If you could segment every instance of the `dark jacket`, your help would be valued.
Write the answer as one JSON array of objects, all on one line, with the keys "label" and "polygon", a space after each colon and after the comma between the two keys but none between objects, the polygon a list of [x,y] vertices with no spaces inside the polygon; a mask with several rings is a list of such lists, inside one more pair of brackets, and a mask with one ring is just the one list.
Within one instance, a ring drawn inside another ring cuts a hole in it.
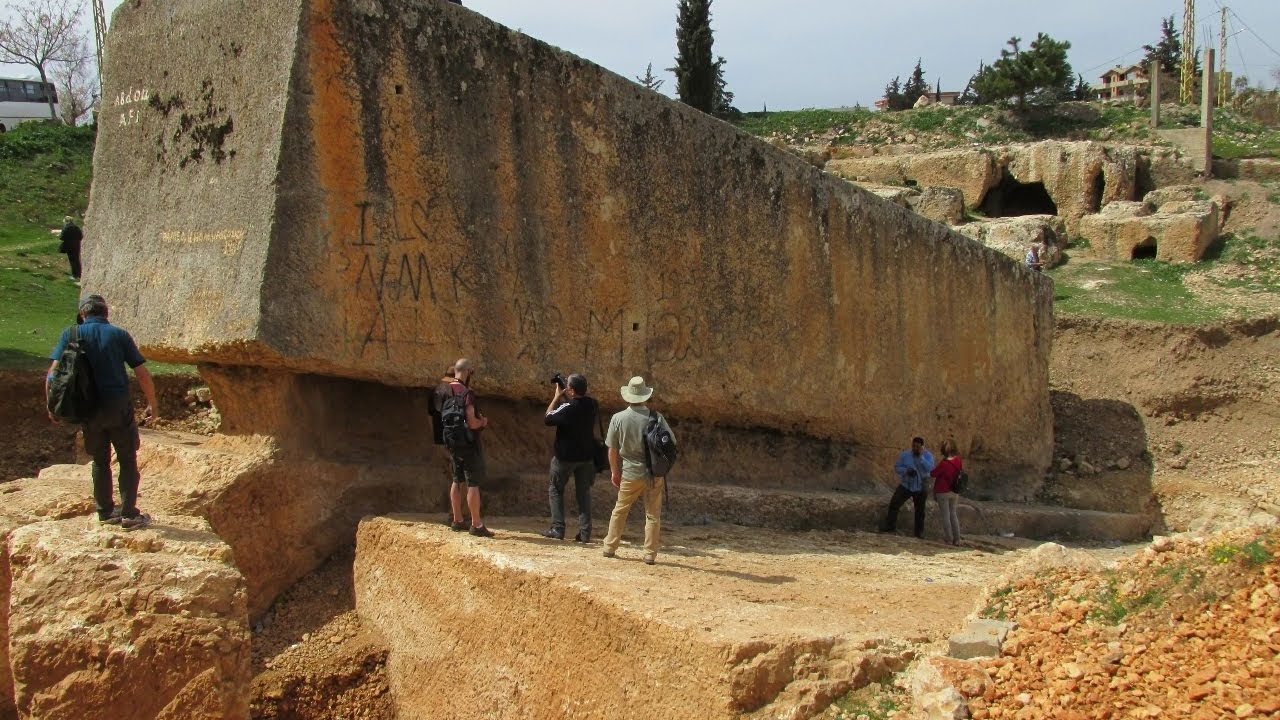
[{"label": "dark jacket", "polygon": [[83,236],[81,229],[73,223],[69,223],[65,225],[60,234],[60,243],[58,252],[65,254],[72,252],[79,252]]},{"label": "dark jacket", "polygon": [[545,416],[545,425],[557,427],[554,445],[554,456],[559,460],[567,462],[579,462],[592,460],[594,456],[593,428],[595,424],[598,407],[597,402],[589,396],[570,398]]}]

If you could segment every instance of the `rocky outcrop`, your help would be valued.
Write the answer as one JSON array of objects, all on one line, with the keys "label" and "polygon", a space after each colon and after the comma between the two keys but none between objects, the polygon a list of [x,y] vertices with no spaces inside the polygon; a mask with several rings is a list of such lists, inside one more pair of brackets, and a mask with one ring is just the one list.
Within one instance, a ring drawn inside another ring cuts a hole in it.
[{"label": "rocky outcrop", "polygon": [[1153,212],[1147,203],[1131,202],[1110,203],[1101,213],[1083,218],[1078,233],[1088,240],[1095,255],[1115,260],[1131,260],[1144,250],[1159,260],[1170,262],[1192,262],[1201,258],[1220,230],[1220,216],[1217,204],[1211,201],[1180,200],[1163,202],[1158,211]]},{"label": "rocky outcrop", "polygon": [[[870,456],[919,432],[981,449],[995,472],[1036,478],[1051,458],[1051,428],[1046,369],[1052,331],[1050,283],[945,228],[890,205],[734,128],[451,3],[269,0],[255,4],[177,0],[122,5],[112,25],[105,96],[115,99],[99,140],[89,221],[109,243],[86,244],[86,283],[108,296],[114,317],[157,359],[351,380],[386,387],[382,402],[403,403],[396,389],[430,387],[446,363],[464,354],[479,359],[481,395],[518,401],[545,396],[548,369],[578,369],[608,388],[641,371],[655,386],[669,416],[855,442]],[[399,415],[375,410],[355,420],[317,393],[300,405],[343,428],[345,457],[401,463],[394,453],[368,451]],[[229,433],[296,436],[297,415],[224,401],[225,385],[211,388]],[[982,156],[973,173],[984,187],[994,177],[989,156]],[[935,272],[925,293],[917,269]],[[801,388],[777,379],[806,376]]]},{"label": "rocky outcrop", "polygon": [[918,188],[902,186],[892,186],[858,183],[867,190],[888,201],[911,210],[933,221],[951,225],[957,224],[963,220],[964,213],[963,194],[958,189],[946,187],[930,187]]},{"label": "rocky outcrop", "polygon": [[972,222],[955,228],[958,232],[1019,261],[1023,261],[1030,246],[1035,243],[1044,243],[1051,248],[1041,257],[1049,268],[1061,261],[1061,249],[1066,239],[1066,224],[1061,218],[1051,215],[1030,215]]},{"label": "rocky outcrop", "polygon": [[[55,466],[35,478],[5,484],[5,506],[0,518],[3,540],[0,617],[7,642],[0,645],[0,676],[8,680],[0,697],[0,717],[82,718],[248,718],[249,638],[244,581],[232,562],[232,551],[198,518],[163,512],[151,529],[128,532],[98,525],[93,515],[87,466]],[[153,510],[164,506],[162,485],[145,492]]]},{"label": "rocky outcrop", "polygon": [[1080,218],[1095,211],[1108,202],[1135,199],[1138,158],[1135,148],[1120,146],[1110,147],[1094,142],[1043,141],[1034,144],[1002,148],[1000,162],[1012,180],[1022,184],[1040,183],[1057,208],[1057,215],[1063,219],[1069,232],[1074,233]]},{"label": "rocky outcrop", "polygon": [[981,205],[988,191],[997,186],[1001,178],[1000,169],[991,152],[983,150],[956,150],[920,154],[861,158],[835,159],[826,164],[827,171],[849,180],[896,185],[913,184],[922,187],[949,187],[959,189],[963,195],[964,206],[975,209]]}]

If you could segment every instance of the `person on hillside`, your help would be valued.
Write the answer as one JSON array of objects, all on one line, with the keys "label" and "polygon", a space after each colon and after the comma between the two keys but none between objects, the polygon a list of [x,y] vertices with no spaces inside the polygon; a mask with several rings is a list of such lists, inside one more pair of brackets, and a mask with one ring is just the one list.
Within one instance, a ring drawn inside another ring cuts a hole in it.
[{"label": "person on hillside", "polygon": [[930,474],[934,482],[934,496],[938,506],[942,523],[944,540],[952,545],[960,545],[960,526],[958,521],[957,506],[959,496],[954,489],[954,482],[964,466],[954,439],[946,439],[940,446],[941,461],[934,467]]},{"label": "person on hillside", "polygon": [[60,239],[59,252],[67,255],[72,278],[78,282],[81,278],[81,245],[83,238],[83,232],[75,223],[73,217],[68,215],[64,219],[64,225],[59,235]]},{"label": "person on hillside", "polygon": [[[118,524],[129,530],[150,524],[151,517],[137,508],[137,500],[140,477],[137,460],[140,437],[132,403],[126,365],[132,369],[145,398],[144,423],[158,418],[154,381],[131,335],[108,321],[108,305],[100,295],[90,295],[79,306],[79,340],[91,367],[98,399],[98,411],[83,427],[84,448],[92,458],[91,474],[96,508],[99,521],[106,524]],[[58,360],[70,339],[69,327],[62,334],[51,356],[53,360],[46,377],[46,392]],[[119,465],[120,506],[116,506],[113,497],[111,455],[113,448]]]},{"label": "person on hillside", "polygon": [[565,537],[564,499],[563,495],[569,479],[573,477],[578,515],[578,529],[574,541],[583,543],[590,542],[592,525],[591,512],[591,490],[596,473],[594,458],[595,441],[593,431],[598,411],[598,403],[589,396],[586,376],[572,373],[564,384],[554,383],[555,390],[544,417],[544,425],[556,427],[556,431],[550,468],[549,500],[552,522],[551,527],[541,534],[545,537],[561,540]]},{"label": "person on hillside", "polygon": [[[619,491],[604,543],[603,556],[609,558],[615,557],[631,506],[642,497],[645,509],[644,562],[651,565],[655,563],[660,543],[662,499],[665,477],[649,477],[646,457],[644,433],[652,411],[645,405],[655,391],[646,385],[643,377],[637,375],[619,390],[628,407],[612,416],[606,436],[611,473],[611,482]],[[657,419],[666,432],[671,430],[660,414]]]},{"label": "person on hillside", "polygon": [[924,438],[914,437],[910,449],[901,452],[893,468],[899,479],[899,484],[896,488],[890,502],[885,520],[881,528],[881,532],[896,532],[898,513],[908,497],[913,500],[914,520],[914,535],[918,538],[923,538],[927,493],[926,481],[935,465],[934,456],[924,446]]},{"label": "person on hillside", "polygon": [[[454,365],[455,374],[448,386],[450,396],[462,398],[467,427],[474,435],[474,442],[468,445],[450,448],[453,476],[450,492],[452,516],[451,528],[455,531],[469,531],[471,535],[479,537],[493,537],[494,533],[484,525],[481,513],[480,485],[486,480],[486,466],[481,439],[481,432],[489,426],[489,418],[482,417],[476,406],[476,395],[470,386],[476,372],[474,365],[469,359],[461,358]],[[469,525],[463,520],[463,495],[470,513]]]}]

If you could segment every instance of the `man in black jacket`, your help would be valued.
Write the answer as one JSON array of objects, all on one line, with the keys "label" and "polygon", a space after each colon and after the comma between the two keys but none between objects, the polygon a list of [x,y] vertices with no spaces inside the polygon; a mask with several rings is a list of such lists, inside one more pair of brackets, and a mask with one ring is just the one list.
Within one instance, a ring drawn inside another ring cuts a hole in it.
[{"label": "man in black jacket", "polygon": [[597,402],[587,395],[587,380],[582,374],[571,374],[564,386],[556,382],[554,395],[548,406],[544,421],[546,425],[556,427],[553,457],[551,461],[549,496],[552,519],[552,527],[542,533],[546,538],[565,539],[564,501],[563,495],[570,476],[574,479],[576,499],[579,511],[577,542],[589,542],[591,535],[590,493],[595,474],[593,428],[598,410]]},{"label": "man in black jacket", "polygon": [[64,226],[59,236],[60,240],[59,252],[67,255],[70,267],[70,274],[78,282],[81,277],[81,245],[83,237],[82,231],[75,223],[73,217],[67,215],[64,220]]}]

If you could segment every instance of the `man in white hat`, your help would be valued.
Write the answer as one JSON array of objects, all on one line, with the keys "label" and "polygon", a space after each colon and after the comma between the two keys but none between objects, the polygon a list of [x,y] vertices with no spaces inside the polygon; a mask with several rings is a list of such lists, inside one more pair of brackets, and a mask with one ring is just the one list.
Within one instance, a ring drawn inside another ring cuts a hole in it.
[{"label": "man in white hat", "polygon": [[[652,411],[645,404],[655,391],[646,385],[643,377],[636,376],[620,389],[621,396],[629,406],[611,417],[606,437],[613,485],[619,489],[618,499],[612,514],[604,544],[603,556],[611,558],[615,556],[631,506],[643,496],[646,514],[645,533],[645,563],[652,565],[655,561],[660,542],[661,516],[661,503],[665,477],[650,477],[646,463],[644,433]],[[665,419],[658,415],[658,421],[666,431],[671,432]]]}]

